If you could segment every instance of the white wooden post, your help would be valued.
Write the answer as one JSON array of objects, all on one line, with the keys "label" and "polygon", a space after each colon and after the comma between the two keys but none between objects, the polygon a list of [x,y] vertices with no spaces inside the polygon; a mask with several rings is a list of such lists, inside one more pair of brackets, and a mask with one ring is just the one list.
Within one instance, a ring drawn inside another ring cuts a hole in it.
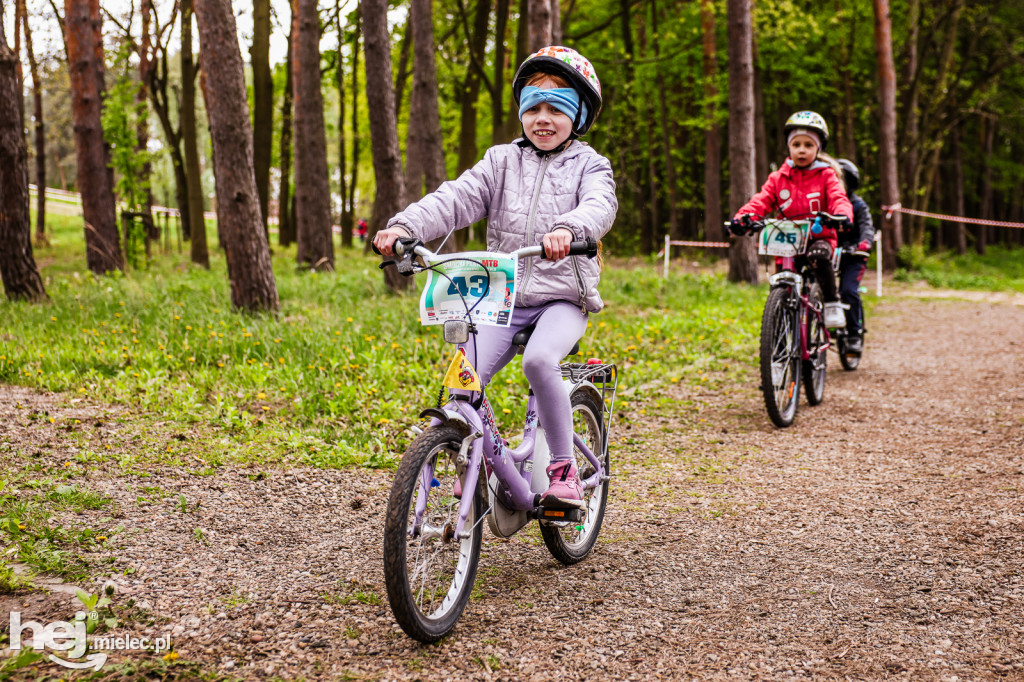
[{"label": "white wooden post", "polygon": [[880,232],[876,232],[875,237],[875,241],[877,242],[876,261],[876,270],[877,274],[876,279],[876,296],[881,297],[882,295],[882,262],[883,258],[882,247],[882,241]]},{"label": "white wooden post", "polygon": [[668,275],[669,268],[670,248],[670,237],[666,233],[664,241],[664,256],[663,277],[667,279]]}]

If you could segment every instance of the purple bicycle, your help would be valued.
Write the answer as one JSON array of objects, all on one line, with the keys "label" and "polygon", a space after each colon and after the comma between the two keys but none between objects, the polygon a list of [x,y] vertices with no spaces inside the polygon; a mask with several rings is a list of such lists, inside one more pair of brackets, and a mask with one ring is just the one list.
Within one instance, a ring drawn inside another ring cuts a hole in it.
[{"label": "purple bicycle", "polygon": [[[386,516],[384,540],[384,574],[390,606],[399,625],[412,638],[427,643],[439,640],[453,629],[469,601],[478,567],[485,518],[494,535],[508,538],[536,519],[546,546],[557,560],[568,566],[583,560],[594,547],[605,514],[609,477],[608,426],[611,420],[617,377],[616,366],[592,360],[588,363],[563,363],[560,368],[573,410],[574,456],[585,488],[582,509],[540,507],[540,496],[550,485],[545,471],[550,455],[532,391],[526,402],[522,443],[513,448],[500,434],[483,386],[474,398],[452,393],[445,404],[443,387],[437,405],[419,414],[430,422],[407,447],[393,482]],[[461,318],[444,321],[444,341],[453,344],[466,344],[483,317],[476,308],[493,288],[513,292],[517,259],[543,255],[543,246],[527,247],[510,254],[465,253],[437,255],[412,239],[396,242],[397,260],[386,263],[409,275],[430,270],[444,279],[465,310]],[[487,266],[495,255],[513,258],[508,281],[493,281]],[[569,255],[596,255],[594,242],[573,242]],[[531,329],[516,334],[512,344],[525,348]],[[461,262],[462,274],[441,271],[443,266]]]}]

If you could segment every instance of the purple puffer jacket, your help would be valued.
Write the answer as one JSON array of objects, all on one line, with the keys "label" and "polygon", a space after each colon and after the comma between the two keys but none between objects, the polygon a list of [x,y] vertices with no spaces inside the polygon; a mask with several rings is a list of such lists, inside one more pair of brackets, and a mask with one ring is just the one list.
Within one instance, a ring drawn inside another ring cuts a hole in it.
[{"label": "purple puffer jacket", "polygon": [[[541,157],[531,148],[518,146],[515,142],[490,148],[480,162],[456,179],[445,183],[392,218],[386,227],[398,226],[426,242],[483,219],[488,218],[487,247],[489,251],[510,252],[525,246],[540,244],[544,234],[558,228],[570,229],[576,241],[589,237],[597,241],[611,229],[617,210],[615,187],[610,162],[588,145],[577,140],[561,152]],[[556,300],[568,300],[591,312],[602,310],[603,302],[597,290],[600,274],[597,260],[584,257],[568,257],[555,262],[534,258],[520,260],[516,306],[534,307]]]}]

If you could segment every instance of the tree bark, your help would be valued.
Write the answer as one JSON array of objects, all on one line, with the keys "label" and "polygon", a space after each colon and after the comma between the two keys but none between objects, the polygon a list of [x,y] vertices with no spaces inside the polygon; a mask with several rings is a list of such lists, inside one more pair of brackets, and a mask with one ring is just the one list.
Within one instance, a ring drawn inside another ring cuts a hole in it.
[{"label": "tree bark", "polygon": [[[358,181],[361,147],[359,129],[358,104],[359,85],[358,84],[360,45],[362,26],[361,11],[357,6],[356,13],[356,24],[353,36],[351,52],[352,56],[352,84],[350,90],[352,94],[351,107],[352,165],[352,170],[347,203],[354,223],[347,227],[351,230],[354,225],[356,211],[355,194]],[[363,248],[368,248],[369,240],[368,238]]]},{"label": "tree bark", "polygon": [[341,233],[341,246],[348,249],[352,246],[354,221],[351,208],[346,200],[348,192],[346,176],[347,172],[346,146],[345,135],[345,114],[346,110],[345,95],[345,75],[343,49],[344,37],[340,0],[336,0],[335,11],[336,26],[338,34],[338,46],[336,72],[336,86],[338,90],[338,131],[339,147],[338,156],[339,192],[341,207],[339,222]]},{"label": "tree bark", "polygon": [[278,309],[279,303],[266,235],[261,220],[253,166],[252,133],[250,125],[242,63],[235,22],[230,0],[203,0],[195,7],[207,92],[216,92],[218,97],[206,99],[213,149],[218,221],[226,256],[233,305],[239,309],[251,311],[273,311]]},{"label": "tree bark", "polygon": [[529,52],[532,53],[544,47],[552,44],[552,17],[551,0],[528,0],[529,6]]},{"label": "tree bark", "polygon": [[460,116],[459,143],[457,171],[459,175],[477,162],[479,154],[477,142],[477,118],[479,98],[481,86],[481,75],[485,62],[485,52],[487,43],[491,3],[487,0],[478,0],[475,10],[472,32],[465,37],[469,46],[471,64],[467,69],[460,96]]},{"label": "tree bark", "polygon": [[720,241],[724,240],[721,194],[721,127],[717,120],[718,109],[716,102],[718,96],[717,77],[717,54],[715,30],[715,11],[714,0],[701,0],[701,11],[703,46],[704,91],[707,102],[705,108],[706,126],[705,138],[704,191],[704,209],[705,239],[712,241]]},{"label": "tree bark", "polygon": [[[982,181],[980,195],[981,201],[980,218],[985,219],[992,219],[993,213],[993,176],[991,163],[986,163],[982,176]],[[986,159],[991,159],[993,155],[995,131],[998,120],[994,117],[986,117],[982,119],[984,134],[984,150]],[[977,253],[981,255],[985,255],[987,248],[989,234],[992,230],[991,226],[978,225],[975,244]]]},{"label": "tree bark", "polygon": [[265,230],[268,230],[268,210],[271,156],[273,136],[273,81],[270,62],[271,9],[269,0],[253,0],[253,42],[250,50],[253,84],[254,110],[253,115],[254,170],[260,201],[261,217]]},{"label": "tree bark", "polygon": [[296,241],[295,222],[292,218],[291,182],[292,178],[292,143],[293,79],[292,75],[294,35],[290,29],[289,33],[286,63],[286,80],[281,109],[282,129],[280,141],[280,168],[281,176],[279,192],[278,213],[279,246],[286,247]]},{"label": "tree bark", "polygon": [[45,189],[46,185],[46,151],[43,110],[42,87],[38,65],[33,46],[32,35],[25,7],[24,0],[22,0],[22,23],[25,39],[25,49],[29,60],[30,72],[33,82],[32,90],[33,104],[35,162],[35,177],[37,189],[37,203],[36,238],[37,242],[43,244],[47,242],[45,225],[46,205]]},{"label": "tree bark", "polygon": [[209,254],[204,209],[204,196],[198,148],[195,108],[196,100],[195,76],[196,71],[193,59],[192,23],[193,11],[193,0],[181,0],[180,61],[182,76],[182,91],[179,114],[181,137],[184,149],[185,174],[184,183],[187,193],[187,200],[179,212],[188,214],[188,223],[190,227],[190,262],[209,269]]},{"label": "tree bark", "polygon": [[101,119],[105,67],[98,0],[65,0],[65,16],[78,170],[78,183],[82,198],[88,268],[97,275],[124,268],[115,210],[113,172],[109,165],[109,150],[103,138]]},{"label": "tree bark", "polygon": [[[889,0],[873,0],[874,18],[874,32],[879,84],[880,119],[879,140],[880,176],[880,192],[883,206],[892,206],[900,202],[896,133],[896,88],[895,71],[892,48],[891,23]],[[895,268],[898,251],[903,245],[900,212],[883,212],[882,231],[885,242],[883,252],[883,267],[890,270]]]},{"label": "tree bark", "polygon": [[495,17],[495,40],[494,67],[492,83],[491,99],[492,145],[512,141],[505,133],[506,129],[505,119],[507,110],[504,99],[505,77],[507,58],[506,43],[510,5],[510,0],[496,0]]},{"label": "tree bark", "polygon": [[[9,47],[0,20],[0,274],[8,300],[42,300],[48,298],[34,258],[32,248],[27,167],[28,155],[23,132],[23,122],[20,104],[23,100],[22,83],[17,71],[18,57]],[[45,195],[45,187],[38,187],[39,196]]]},{"label": "tree bark", "polygon": [[326,140],[320,70],[320,27],[316,0],[293,0],[295,41],[293,48],[295,159],[295,195],[297,226],[297,261],[314,269],[334,270],[334,256],[329,183],[326,154]]},{"label": "tree bark", "polygon": [[753,77],[754,107],[754,141],[755,145],[754,164],[754,182],[755,188],[765,181],[769,173],[769,158],[765,117],[761,69],[759,68],[758,45],[756,34],[753,25],[753,17],[755,9],[756,0],[750,0]]},{"label": "tree bark", "polygon": [[[674,118],[669,116],[667,98],[667,88],[662,70],[658,69],[656,75],[656,84],[658,91],[659,110],[661,121],[661,144],[665,170],[665,181],[667,188],[669,232],[671,239],[678,240],[682,239],[681,226],[678,214],[677,181],[671,141],[671,129]],[[651,18],[652,44],[656,60],[660,58],[659,46],[661,39],[658,33],[659,15],[656,0],[651,0],[650,4]]]},{"label": "tree bark", "polygon": [[[387,16],[388,0],[363,0],[362,5],[366,69],[366,94],[369,110],[371,142],[377,192],[373,213],[369,227],[368,244],[373,235],[385,226],[387,220],[401,209],[404,191],[396,122]],[[395,268],[386,268],[384,272],[386,285],[395,292],[409,289],[411,279],[398,274]]]},{"label": "tree bark", "polygon": [[[964,174],[963,167],[963,157],[961,147],[960,130],[959,126],[952,129],[951,150],[953,155],[954,193],[956,216],[965,216]],[[958,221],[955,225],[955,240],[958,255],[963,255],[967,252],[966,235],[967,229],[965,223]]]},{"label": "tree bark", "polygon": [[413,39],[414,68],[406,153],[405,195],[407,204],[416,201],[428,192],[432,192],[447,179],[438,101],[437,76],[434,54],[435,49],[431,0],[411,0],[410,27]]},{"label": "tree bark", "polygon": [[[756,190],[754,175],[755,169],[753,62],[752,22],[749,0],[728,0],[729,72],[730,101],[729,140],[730,190],[730,213],[735,213]],[[729,252],[729,281],[756,283],[758,279],[756,251],[754,240],[744,237],[733,237]]]}]

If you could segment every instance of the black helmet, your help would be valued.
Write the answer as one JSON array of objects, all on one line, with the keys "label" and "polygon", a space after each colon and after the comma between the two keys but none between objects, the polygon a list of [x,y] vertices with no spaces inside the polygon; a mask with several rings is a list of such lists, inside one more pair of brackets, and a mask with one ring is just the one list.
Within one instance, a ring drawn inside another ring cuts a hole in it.
[{"label": "black helmet", "polygon": [[860,182],[859,171],[856,165],[847,159],[843,158],[837,160],[843,171],[843,179],[848,194],[854,192],[859,188]]}]

